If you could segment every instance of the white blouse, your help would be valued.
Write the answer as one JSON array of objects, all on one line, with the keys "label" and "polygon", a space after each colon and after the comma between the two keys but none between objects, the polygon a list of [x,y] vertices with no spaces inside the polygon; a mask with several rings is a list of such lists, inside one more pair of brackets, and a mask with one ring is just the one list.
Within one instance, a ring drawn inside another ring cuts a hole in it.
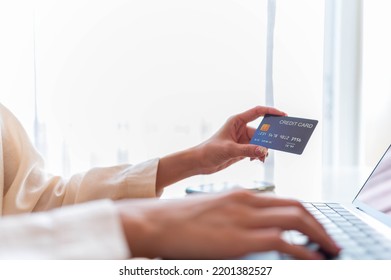
[{"label": "white blouse", "polygon": [[[125,198],[137,198],[156,197],[156,190],[155,186],[157,169],[159,159],[154,159],[135,165],[124,165],[102,168],[95,168],[83,173],[77,174],[66,180],[58,176],[45,173],[43,159],[32,145],[25,131],[19,122],[9,110],[0,104],[0,162],[0,228],[0,259],[14,259],[18,258],[29,259],[116,259],[127,258],[131,256],[126,244],[119,219],[112,201]],[[81,204],[77,206],[59,208],[51,211],[47,211],[52,209],[73,204]],[[35,214],[21,214],[38,211],[45,211]]]}]

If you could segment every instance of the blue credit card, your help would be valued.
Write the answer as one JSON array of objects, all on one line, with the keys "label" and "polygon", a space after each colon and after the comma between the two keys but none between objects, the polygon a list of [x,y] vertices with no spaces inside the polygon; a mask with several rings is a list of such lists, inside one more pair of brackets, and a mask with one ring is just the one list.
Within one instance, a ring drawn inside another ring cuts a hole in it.
[{"label": "blue credit card", "polygon": [[318,122],[317,120],[283,116],[265,115],[258,128],[251,139],[250,143],[262,146],[268,148],[296,154],[302,154]]}]

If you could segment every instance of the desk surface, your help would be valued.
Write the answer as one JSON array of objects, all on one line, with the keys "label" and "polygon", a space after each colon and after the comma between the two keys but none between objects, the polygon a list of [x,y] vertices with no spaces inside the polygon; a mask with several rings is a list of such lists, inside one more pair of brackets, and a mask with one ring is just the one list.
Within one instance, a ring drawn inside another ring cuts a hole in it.
[{"label": "desk surface", "polygon": [[[280,196],[309,201],[324,201],[346,203],[350,203],[369,175],[371,170],[367,168],[362,168],[353,167],[349,168],[329,169],[324,168],[316,180],[305,180],[294,178],[292,182],[292,176],[277,176],[275,184],[275,193]],[[185,187],[201,184],[219,182],[218,178],[205,175],[203,176],[198,176],[186,179],[167,188],[161,197],[165,199],[178,198],[186,197]],[[305,173],[300,176],[307,176]],[[240,180],[235,182],[240,184]]]}]

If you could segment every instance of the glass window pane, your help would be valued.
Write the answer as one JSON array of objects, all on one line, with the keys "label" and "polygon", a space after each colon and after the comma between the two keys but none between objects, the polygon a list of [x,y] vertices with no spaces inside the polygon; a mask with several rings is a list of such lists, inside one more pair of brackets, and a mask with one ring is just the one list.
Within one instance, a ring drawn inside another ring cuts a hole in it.
[{"label": "glass window pane", "polygon": [[372,0],[374,1],[364,1],[363,18],[363,62],[362,85],[362,130],[363,148],[362,153],[363,163],[367,166],[373,167],[378,161],[380,157],[391,142],[391,133],[389,121],[391,118],[391,112],[390,108],[391,102],[391,38],[388,36],[391,19],[389,15],[391,11],[391,3],[387,1]]},{"label": "glass window pane", "polygon": [[[163,155],[196,144],[210,136],[229,116],[264,102],[264,85],[266,22],[266,1],[225,1],[221,0],[205,1],[154,0],[144,1],[100,1],[91,6],[89,1],[43,1],[38,1],[37,14],[37,44],[40,116],[46,123],[46,136],[50,145],[48,149],[49,166],[56,166],[62,173],[61,161],[67,172],[72,173],[93,165],[106,165],[124,161],[136,162]],[[220,179],[227,179],[228,174],[237,177],[263,172],[259,163],[248,163],[240,172],[227,172],[215,175]]]}]

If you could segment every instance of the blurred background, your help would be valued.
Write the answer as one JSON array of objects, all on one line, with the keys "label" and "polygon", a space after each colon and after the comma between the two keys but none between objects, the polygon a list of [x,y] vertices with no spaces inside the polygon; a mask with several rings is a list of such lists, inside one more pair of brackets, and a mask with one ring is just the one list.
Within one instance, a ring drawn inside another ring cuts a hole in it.
[{"label": "blurred background", "polygon": [[[0,0],[0,101],[20,119],[34,143],[45,159],[49,171],[66,177],[94,166],[105,166],[128,162],[135,163],[174,152],[197,144],[211,136],[229,116],[265,103],[266,70],[267,26],[271,3],[276,4],[273,65],[274,106],[293,116],[320,120],[302,156],[275,152],[271,170],[259,162],[244,161],[216,174],[186,179],[167,191],[167,195],[183,194],[185,186],[222,181],[239,182],[268,179],[274,181],[278,194],[306,199],[331,199],[348,200],[362,183],[390,143],[391,95],[391,39],[388,35],[391,6],[390,1],[334,0],[190,0],[186,1],[174,0],[76,0]],[[261,118],[251,125],[258,126]]]}]

